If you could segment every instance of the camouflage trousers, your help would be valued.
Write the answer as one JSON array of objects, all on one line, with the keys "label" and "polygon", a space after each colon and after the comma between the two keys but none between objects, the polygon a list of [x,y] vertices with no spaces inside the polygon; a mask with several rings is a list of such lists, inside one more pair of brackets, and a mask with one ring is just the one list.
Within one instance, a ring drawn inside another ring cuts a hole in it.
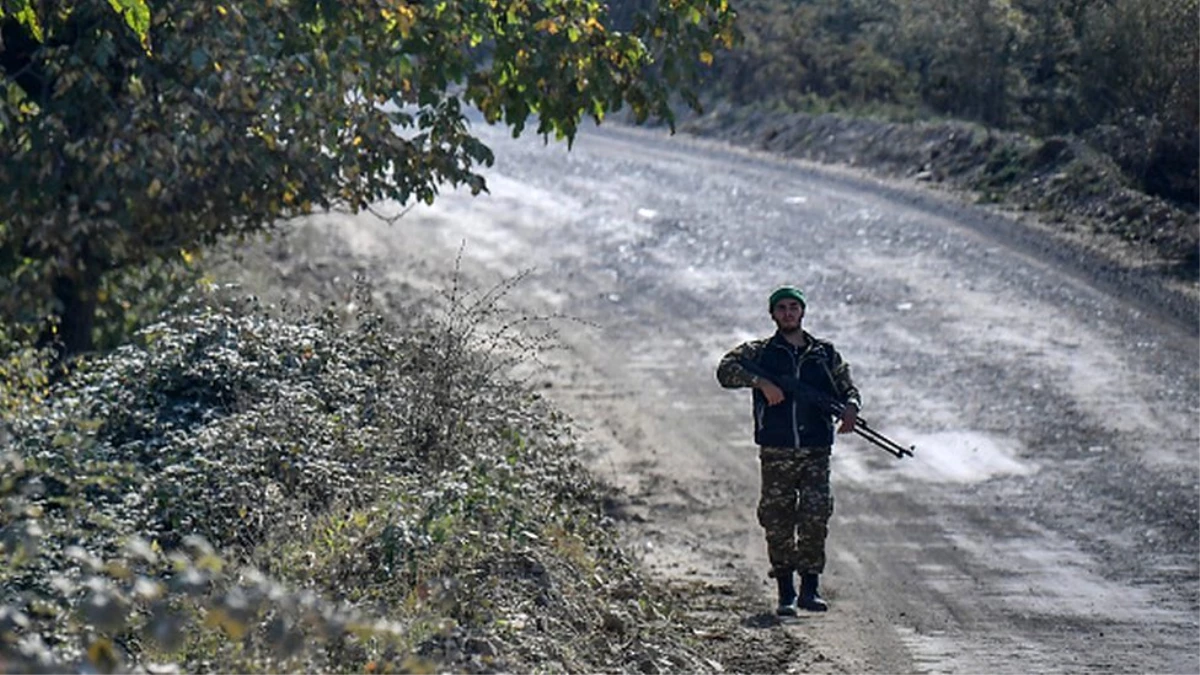
[{"label": "camouflage trousers", "polygon": [[833,511],[833,497],[830,486],[830,447],[791,448],[760,447],[761,493],[757,512],[758,520],[765,530],[769,560],[774,570],[795,570],[801,573],[823,573],[825,561],[825,542],[828,531],[828,521]]}]

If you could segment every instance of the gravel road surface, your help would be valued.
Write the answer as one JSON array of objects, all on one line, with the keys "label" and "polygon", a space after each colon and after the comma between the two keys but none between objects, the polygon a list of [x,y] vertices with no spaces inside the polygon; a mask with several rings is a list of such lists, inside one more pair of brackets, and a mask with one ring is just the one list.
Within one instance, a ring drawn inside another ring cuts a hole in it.
[{"label": "gravel road surface", "polygon": [[[1096,271],[1047,251],[1013,222],[901,185],[654,131],[607,127],[583,132],[572,148],[480,128],[498,164],[487,173],[490,195],[445,192],[433,206],[415,208],[390,226],[367,216],[322,216],[311,220],[385,272],[382,284],[436,284],[458,262],[460,278],[478,290],[526,274],[501,300],[514,312],[556,317],[560,345],[531,376],[578,421],[595,471],[624,490],[614,507],[633,550],[705,620],[717,660],[729,671],[849,673],[1200,673],[1200,344],[1197,327],[1162,314],[1144,294],[1122,295]],[[736,343],[772,332],[765,297],[782,282],[800,285],[810,298],[806,329],[835,343],[852,365],[872,425],[916,450],[916,458],[897,460],[855,436],[840,436],[833,459],[835,507],[824,587],[831,612],[776,621],[764,543],[754,515],[759,480],[747,391],[723,391],[713,377],[718,358]]]}]

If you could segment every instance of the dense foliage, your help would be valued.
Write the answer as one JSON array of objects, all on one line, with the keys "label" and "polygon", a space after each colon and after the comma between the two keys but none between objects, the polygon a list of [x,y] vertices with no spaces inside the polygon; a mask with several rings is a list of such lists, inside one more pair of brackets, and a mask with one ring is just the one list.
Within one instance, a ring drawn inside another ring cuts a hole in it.
[{"label": "dense foliage", "polygon": [[1193,0],[745,0],[737,4],[745,43],[741,49],[719,55],[710,83],[715,92],[740,104],[778,104],[792,110],[821,111],[832,108],[879,112],[902,117],[931,114],[980,122],[991,127],[1028,132],[1043,137],[1076,133],[1115,158],[1145,191],[1193,205],[1200,199],[1200,6]]},{"label": "dense foliage", "polygon": [[97,297],[106,275],[208,245],[223,235],[252,233],[290,216],[333,207],[360,210],[382,201],[432,200],[443,182],[486,189],[477,167],[491,163],[492,153],[470,133],[463,111],[468,104],[519,133],[534,118],[538,133],[571,139],[584,115],[597,119],[628,104],[636,118],[673,116],[666,100],[671,91],[687,92],[697,69],[733,40],[733,14],[724,0],[671,0],[633,17],[625,30],[612,30],[605,5],[587,0],[412,2],[385,0],[198,3],[180,0],[76,0],[62,3],[0,1],[0,255],[6,317],[22,306],[57,322],[58,339],[70,353],[92,347]]},{"label": "dense foliage", "polygon": [[666,606],[645,585],[619,548],[603,513],[604,490],[583,470],[561,416],[495,371],[505,357],[477,349],[490,342],[472,314],[400,330],[365,312],[349,330],[332,314],[279,319],[243,302],[225,305],[212,297],[141,333],[137,342],[85,363],[43,397],[25,396],[5,410],[0,481],[0,662],[6,672],[180,666],[185,672],[376,671],[684,671],[711,670],[690,656]]}]

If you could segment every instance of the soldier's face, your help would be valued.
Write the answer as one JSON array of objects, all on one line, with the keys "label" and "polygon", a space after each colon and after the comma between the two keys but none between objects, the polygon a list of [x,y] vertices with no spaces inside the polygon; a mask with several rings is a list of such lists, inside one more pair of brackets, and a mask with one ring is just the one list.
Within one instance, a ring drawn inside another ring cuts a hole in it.
[{"label": "soldier's face", "polygon": [[804,313],[804,308],[797,300],[790,298],[785,298],[776,303],[771,313],[772,317],[778,328],[782,332],[792,332],[800,329],[801,323]]}]

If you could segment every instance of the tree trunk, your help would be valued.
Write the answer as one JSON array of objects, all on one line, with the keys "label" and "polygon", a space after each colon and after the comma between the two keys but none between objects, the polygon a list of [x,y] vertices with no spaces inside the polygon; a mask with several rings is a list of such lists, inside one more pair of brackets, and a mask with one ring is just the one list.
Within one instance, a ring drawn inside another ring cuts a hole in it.
[{"label": "tree trunk", "polygon": [[98,300],[99,275],[86,269],[76,275],[62,274],[54,279],[53,291],[61,311],[57,338],[55,342],[61,346],[61,357],[67,357],[92,350],[94,345],[93,331]]}]

